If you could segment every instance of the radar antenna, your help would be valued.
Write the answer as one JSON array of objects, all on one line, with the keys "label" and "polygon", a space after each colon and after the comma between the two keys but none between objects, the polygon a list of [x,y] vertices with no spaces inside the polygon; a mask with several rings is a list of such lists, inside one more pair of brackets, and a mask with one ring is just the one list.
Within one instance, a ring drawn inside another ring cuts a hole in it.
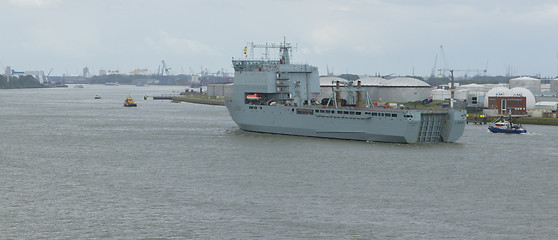
[{"label": "radar antenna", "polygon": [[250,58],[254,59],[254,49],[264,49],[264,53],[262,55],[262,59],[265,60],[270,60],[270,55],[269,50],[272,49],[279,49],[281,53],[281,60],[286,64],[290,63],[290,49],[292,49],[293,48],[291,43],[287,43],[285,38],[283,42],[279,44],[275,43],[256,44],[252,42],[248,42],[247,44],[250,48]]}]

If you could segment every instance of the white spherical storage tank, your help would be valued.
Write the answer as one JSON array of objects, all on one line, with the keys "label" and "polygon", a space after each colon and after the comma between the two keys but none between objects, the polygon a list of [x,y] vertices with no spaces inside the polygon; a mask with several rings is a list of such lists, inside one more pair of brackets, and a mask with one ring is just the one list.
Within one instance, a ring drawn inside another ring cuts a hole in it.
[{"label": "white spherical storage tank", "polygon": [[517,77],[519,78],[514,78],[509,80],[509,85],[510,89],[516,88],[517,87],[521,87],[525,88],[529,90],[533,93],[540,93],[541,91],[541,80],[539,79],[534,78],[530,77]]},{"label": "white spherical storage tank", "polygon": [[431,86],[427,83],[418,79],[406,77],[396,77],[398,78],[389,79],[384,81],[378,86],[371,88],[377,88],[371,92],[376,93],[370,98],[374,100],[379,100],[385,102],[408,102],[421,101],[431,96]]},{"label": "white spherical storage tank", "polygon": [[378,77],[367,77],[359,79],[358,80],[354,82],[355,87],[357,85],[357,81],[361,81],[361,86],[371,87],[372,86],[380,86],[383,82],[388,81],[384,78]]},{"label": "white spherical storage tank", "polygon": [[[378,87],[382,85],[387,79],[379,77],[366,77],[358,80],[359,81],[361,81],[361,87],[366,89],[368,93],[369,98],[371,99],[375,99],[377,100],[378,91]],[[358,82],[356,81],[355,81],[353,86],[357,86]]]},{"label": "white spherical storage tank", "polygon": [[553,79],[551,80],[550,81],[550,92],[558,94],[558,79]]},{"label": "white spherical storage tank", "polygon": [[527,110],[531,110],[535,108],[535,104],[536,104],[534,95],[533,95],[531,91],[525,88],[520,87],[516,87],[511,89],[510,88],[510,92],[511,96],[521,96],[526,98],[526,106]]},{"label": "white spherical storage tank", "polygon": [[332,89],[336,87],[336,82],[339,81],[341,86],[346,82],[347,82],[347,80],[342,78],[330,76],[325,76],[327,77],[320,77],[320,88],[321,94],[318,98],[317,100],[320,100],[324,98],[331,98],[333,93]]},{"label": "white spherical storage tank", "polygon": [[484,103],[484,107],[488,106],[488,99],[489,97],[500,96],[510,96],[511,94],[511,93],[510,89],[503,87],[497,87],[490,89],[485,96]]}]

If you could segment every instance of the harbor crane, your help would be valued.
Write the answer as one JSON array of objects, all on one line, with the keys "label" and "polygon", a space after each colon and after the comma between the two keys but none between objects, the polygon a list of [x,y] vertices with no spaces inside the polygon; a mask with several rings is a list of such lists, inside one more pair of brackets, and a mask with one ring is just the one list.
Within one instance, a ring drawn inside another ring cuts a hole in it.
[{"label": "harbor crane", "polygon": [[162,60],[162,68],[160,65],[158,72],[159,75],[165,75],[169,76],[170,75],[170,71],[168,71],[172,69],[170,68],[169,68],[166,64],[164,60]]},{"label": "harbor crane", "polygon": [[450,70],[449,65],[442,45],[440,45],[440,52],[439,54],[441,58],[440,61],[440,68],[438,69],[436,68],[438,63],[438,55],[437,53],[435,58],[434,65],[434,66],[432,70],[432,74],[431,74],[433,77],[436,69],[438,72],[438,77],[444,77],[446,76],[446,72]]},{"label": "harbor crane", "polygon": [[46,83],[50,83],[50,81],[48,79],[53,70],[53,66],[45,77],[45,81]]},{"label": "harbor crane", "polygon": [[[434,67],[432,69],[431,77],[437,76],[438,77],[451,77],[446,73],[451,72],[465,72],[465,77],[469,76],[469,72],[476,72],[478,76],[487,74],[488,60],[485,67],[485,69],[462,69],[460,70],[449,67],[449,63],[446,56],[442,45],[440,45],[440,50],[439,54],[436,54],[434,63]],[[440,63],[438,66],[438,56],[440,56]],[[435,73],[437,70],[438,74],[436,76]],[[439,66],[439,68],[436,67]]]}]

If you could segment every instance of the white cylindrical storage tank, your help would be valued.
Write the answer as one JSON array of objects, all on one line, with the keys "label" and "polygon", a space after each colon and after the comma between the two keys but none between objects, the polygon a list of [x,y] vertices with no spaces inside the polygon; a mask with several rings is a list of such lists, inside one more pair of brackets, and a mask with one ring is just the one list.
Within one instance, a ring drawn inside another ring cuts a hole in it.
[{"label": "white cylindrical storage tank", "polygon": [[484,102],[484,106],[488,106],[488,99],[489,97],[500,96],[508,96],[512,95],[509,93],[511,93],[510,89],[503,87],[495,87],[488,91],[486,95],[485,96]]},{"label": "white cylindrical storage tank", "polygon": [[539,79],[534,78],[530,77],[521,77],[517,78],[511,79],[509,81],[509,88],[512,89],[518,87],[520,87],[525,88],[529,90],[533,93],[540,93],[541,91],[541,80]]},{"label": "white cylindrical storage tank", "polygon": [[436,90],[432,90],[431,93],[434,101],[435,100],[442,100],[451,98],[451,93],[449,90],[443,89],[434,89]]},{"label": "white cylindrical storage tank", "polygon": [[483,85],[475,84],[468,84],[464,85],[461,85],[457,87],[456,86],[456,90],[466,90],[471,92],[476,91],[484,91],[484,87]]},{"label": "white cylindrical storage tank", "polygon": [[229,83],[224,85],[224,94],[223,96],[227,98],[231,98],[232,97],[233,89],[233,83]]},{"label": "white cylindrical storage tank", "polygon": [[456,87],[456,91],[463,90],[467,91],[469,94],[467,95],[482,96],[483,96],[487,90],[485,90],[485,86],[484,85],[474,84],[465,84],[467,85],[463,85]]},{"label": "white cylindrical storage tank", "polygon": [[558,95],[558,79],[554,79],[550,80],[550,92],[554,93]]},{"label": "white cylindrical storage tank", "polygon": [[215,84],[208,84],[207,88],[207,92],[208,96],[217,96],[216,93],[215,88]]},{"label": "white cylindrical storage tank", "polygon": [[431,96],[431,86],[427,83],[418,79],[406,77],[399,77],[391,79],[385,81],[378,87],[378,91],[376,95],[373,99],[380,100],[384,102],[408,102],[421,101]]},{"label": "white cylindrical storage tank", "polygon": [[357,85],[357,81],[361,81],[361,86],[365,86],[369,87],[374,86],[380,86],[383,82],[387,81],[386,79],[379,77],[367,77],[359,79],[353,83],[355,87]]},{"label": "white cylindrical storage tank", "polygon": [[464,100],[468,99],[469,91],[465,89],[460,89],[462,90],[455,90],[454,95],[454,99],[463,100]]},{"label": "white cylindrical storage tank", "polygon": [[[373,100],[378,100],[378,89],[386,79],[379,77],[365,77],[358,80],[361,81],[361,87],[366,88],[370,99]],[[357,83],[355,80],[354,84],[356,87]]]},{"label": "white cylindrical storage tank", "polygon": [[[318,96],[317,100],[320,100],[324,98],[332,98],[333,94],[333,90],[336,86],[336,82],[339,81],[341,86],[342,87],[344,83],[348,81],[348,80],[338,77],[331,76],[328,76],[324,77],[320,77],[320,96]],[[343,96],[345,94],[342,94],[342,98]]]},{"label": "white cylindrical storage tank", "polygon": [[531,91],[528,90],[528,89],[520,87],[518,87],[510,89],[510,92],[511,96],[522,96],[526,98],[526,106],[527,110],[531,110],[535,108],[535,98]]}]

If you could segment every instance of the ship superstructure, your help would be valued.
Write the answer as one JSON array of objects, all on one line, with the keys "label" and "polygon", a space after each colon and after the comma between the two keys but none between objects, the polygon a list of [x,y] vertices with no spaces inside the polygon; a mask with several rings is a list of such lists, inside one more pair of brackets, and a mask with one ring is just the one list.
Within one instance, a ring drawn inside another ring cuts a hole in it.
[{"label": "ship superstructure", "polygon": [[[306,64],[293,64],[290,59],[291,44],[284,42],[280,44],[266,44],[266,58],[258,60],[252,59],[233,59],[232,63],[235,71],[233,93],[231,100],[225,102],[233,121],[242,129],[248,131],[330,138],[372,141],[406,143],[447,142],[454,142],[462,136],[466,120],[466,112],[461,110],[433,111],[381,108],[373,106],[365,90],[361,89],[358,81],[355,87],[353,82],[337,82],[333,96],[321,102],[316,101],[320,94],[319,76],[317,67]],[[280,58],[272,60],[268,58],[268,48],[280,50]]]}]

